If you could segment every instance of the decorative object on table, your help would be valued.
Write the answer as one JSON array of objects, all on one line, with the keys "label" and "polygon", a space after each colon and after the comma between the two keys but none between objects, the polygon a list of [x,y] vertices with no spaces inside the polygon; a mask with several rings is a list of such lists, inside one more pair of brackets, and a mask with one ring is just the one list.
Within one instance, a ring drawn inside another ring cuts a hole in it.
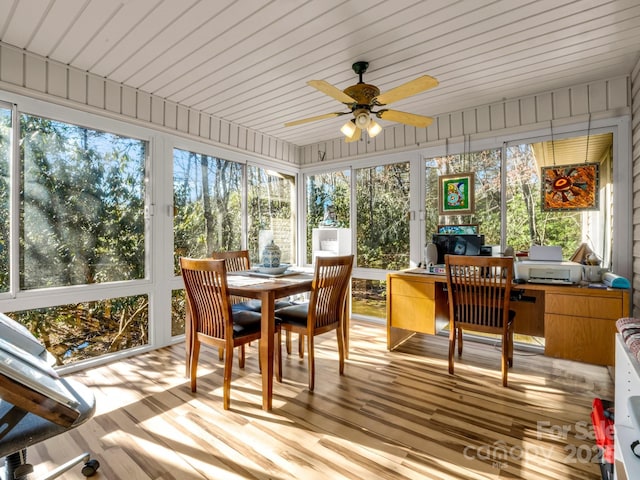
[{"label": "decorative object on table", "polygon": [[280,264],[276,267],[257,266],[256,271],[263,274],[272,275],[280,275],[286,272],[286,271],[290,266],[290,264]]},{"label": "decorative object on table", "polygon": [[280,263],[281,255],[281,249],[271,240],[269,244],[267,244],[263,250],[262,255],[262,266],[266,268],[272,268],[279,267]]},{"label": "decorative object on table", "polygon": [[479,234],[479,228],[478,224],[456,224],[454,225],[438,225],[437,230],[437,234],[451,234],[455,235],[468,234]]},{"label": "decorative object on table", "polygon": [[439,176],[439,193],[439,215],[464,214],[473,214],[475,209],[474,198],[474,172],[456,174]]},{"label": "decorative object on table", "polygon": [[581,164],[545,167],[541,167],[542,189],[542,210],[547,211],[566,211],[599,210],[599,165],[595,163]]}]

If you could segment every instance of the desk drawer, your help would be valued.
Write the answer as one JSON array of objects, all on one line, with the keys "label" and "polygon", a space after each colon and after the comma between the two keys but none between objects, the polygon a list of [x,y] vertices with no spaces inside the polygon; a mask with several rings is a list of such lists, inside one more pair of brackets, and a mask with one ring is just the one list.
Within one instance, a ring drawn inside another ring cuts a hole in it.
[{"label": "desk drawer", "polygon": [[435,282],[427,282],[421,281],[422,279],[409,280],[401,278],[391,278],[390,290],[393,295],[398,295],[422,298],[426,297],[432,299],[434,298],[435,286]]},{"label": "desk drawer", "polygon": [[622,303],[622,298],[615,298],[593,295],[575,295],[555,293],[548,293],[545,298],[545,313],[550,314],[566,315],[579,317],[617,319],[621,317],[623,312]]}]

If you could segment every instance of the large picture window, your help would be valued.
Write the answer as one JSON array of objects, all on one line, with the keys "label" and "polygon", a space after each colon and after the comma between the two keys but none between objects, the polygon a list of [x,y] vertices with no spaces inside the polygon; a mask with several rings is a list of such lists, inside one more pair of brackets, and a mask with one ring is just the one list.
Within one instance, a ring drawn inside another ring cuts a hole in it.
[{"label": "large picture window", "polygon": [[174,187],[174,272],[179,275],[179,257],[204,258],[219,250],[236,250],[241,248],[242,224],[242,164],[181,149],[174,149],[173,183]]},{"label": "large picture window", "polygon": [[307,221],[306,225],[307,253],[307,263],[312,263],[313,259],[312,237],[314,229],[327,225],[338,228],[350,228],[350,170],[341,170],[306,176],[306,211]]},{"label": "large picture window", "polygon": [[[450,155],[427,159],[425,163],[426,194],[425,199],[425,224],[427,241],[431,241],[432,235],[439,232],[438,226],[449,225],[462,225],[477,224],[479,228],[479,233],[484,235],[486,244],[499,245],[501,232],[501,184],[500,180],[501,164],[501,151],[496,149],[475,152],[459,155]],[[475,207],[473,213],[458,213],[454,208],[446,215],[440,215],[439,201],[442,195],[442,178],[465,178],[469,175],[473,176],[473,190],[468,193],[474,196],[473,203]]]},{"label": "large picture window", "polygon": [[[507,149],[507,193],[509,200],[507,204],[507,244],[512,246],[516,250],[528,250],[531,245],[557,245],[563,247],[563,257],[569,260],[583,243],[601,259],[604,266],[608,266],[611,258],[612,232],[612,193],[613,157],[612,153],[613,133],[600,134],[510,146]],[[566,165],[588,164],[599,165],[599,174],[598,209],[590,211],[544,211],[543,202],[541,172],[543,168],[552,167],[561,168]]]},{"label": "large picture window", "polygon": [[249,165],[247,174],[248,178],[247,206],[248,226],[248,246],[252,265],[262,263],[262,252],[265,246],[272,240],[281,250],[281,263],[296,263],[296,225],[295,176]]},{"label": "large picture window", "polygon": [[12,133],[13,129],[12,124],[13,116],[11,108],[5,108],[0,105],[0,292],[7,292],[10,286],[9,271],[10,224],[9,207],[10,203],[10,176],[9,171],[13,137]]},{"label": "large picture window", "polygon": [[22,114],[20,120],[20,146],[22,162],[21,249],[20,288],[27,289],[91,284],[145,278],[145,261],[144,170],[146,151],[146,142],[31,115]]},{"label": "large picture window", "polygon": [[356,174],[357,216],[357,267],[384,269],[402,269],[409,267],[409,254],[410,248],[408,211],[409,207],[410,183],[409,162],[359,169]]}]

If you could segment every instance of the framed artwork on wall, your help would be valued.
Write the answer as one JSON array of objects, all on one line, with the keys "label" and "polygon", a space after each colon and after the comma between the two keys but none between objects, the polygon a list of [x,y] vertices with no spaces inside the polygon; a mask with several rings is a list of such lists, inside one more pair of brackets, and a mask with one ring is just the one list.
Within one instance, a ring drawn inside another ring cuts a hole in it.
[{"label": "framed artwork on wall", "polygon": [[473,214],[475,206],[474,201],[474,172],[463,173],[439,176],[439,189],[438,193],[439,207],[439,215],[464,214]]},{"label": "framed artwork on wall", "polygon": [[597,210],[599,206],[599,164],[594,163],[579,164],[545,167],[541,168],[542,188],[542,211],[566,211]]}]

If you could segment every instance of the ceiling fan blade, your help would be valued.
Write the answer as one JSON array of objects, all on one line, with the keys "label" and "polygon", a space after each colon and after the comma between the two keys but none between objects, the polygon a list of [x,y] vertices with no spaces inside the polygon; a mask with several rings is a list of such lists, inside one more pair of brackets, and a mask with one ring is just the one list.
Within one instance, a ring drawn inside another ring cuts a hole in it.
[{"label": "ceiling fan blade", "polygon": [[334,86],[324,80],[309,80],[307,84],[328,95],[342,103],[349,105],[357,103],[355,99],[345,93],[341,90]]},{"label": "ceiling fan blade", "polygon": [[428,75],[424,75],[390,90],[376,97],[371,102],[376,105],[386,105],[403,99],[427,90],[436,87],[439,83],[436,79]]},{"label": "ceiling fan blade", "polygon": [[345,142],[347,143],[354,142],[360,140],[362,131],[360,128],[356,127],[356,128],[353,135],[350,137],[345,137]]},{"label": "ceiling fan blade", "polygon": [[383,110],[376,112],[376,116],[385,120],[396,122],[423,128],[428,127],[433,122],[433,118],[425,116],[408,113],[394,110]]},{"label": "ceiling fan blade", "polygon": [[294,126],[302,124],[335,117],[346,114],[352,112],[334,112],[312,117],[297,120],[285,123],[284,126],[287,127]]}]

